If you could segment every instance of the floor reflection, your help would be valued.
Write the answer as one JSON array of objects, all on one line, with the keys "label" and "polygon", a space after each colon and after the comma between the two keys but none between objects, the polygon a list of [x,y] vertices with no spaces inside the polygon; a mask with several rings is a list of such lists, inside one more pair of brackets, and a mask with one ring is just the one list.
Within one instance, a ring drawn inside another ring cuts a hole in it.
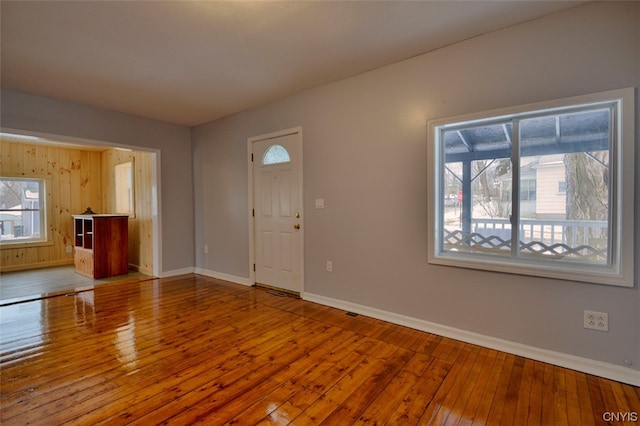
[{"label": "floor reflection", "polygon": [[135,318],[132,312],[130,313],[128,323],[119,327],[116,331],[114,338],[114,346],[117,351],[116,357],[123,367],[132,370],[138,367],[138,352],[136,346],[136,333]]},{"label": "floor reflection", "polygon": [[47,302],[46,299],[32,302],[0,307],[0,352],[3,356],[3,362],[8,357],[26,356],[25,350],[34,353],[41,350],[44,335],[48,328],[48,323],[45,306]]}]

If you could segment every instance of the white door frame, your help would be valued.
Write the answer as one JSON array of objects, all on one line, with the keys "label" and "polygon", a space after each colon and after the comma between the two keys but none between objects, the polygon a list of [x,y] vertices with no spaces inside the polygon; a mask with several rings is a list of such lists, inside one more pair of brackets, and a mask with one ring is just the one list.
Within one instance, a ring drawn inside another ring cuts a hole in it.
[{"label": "white door frame", "polygon": [[[304,222],[305,216],[304,209],[303,186],[303,148],[302,127],[296,127],[270,133],[248,138],[247,142],[248,186],[248,198],[249,238],[249,277],[252,284],[256,284],[256,279],[255,264],[256,260],[255,253],[255,219],[253,214],[255,206],[254,203],[254,186],[253,181],[254,177],[252,157],[253,153],[253,143],[264,140],[271,139],[294,134],[298,134],[298,144],[300,151],[299,161],[300,173],[299,187],[301,222],[303,225],[299,231],[300,243],[300,294],[302,297],[304,290]],[[260,161],[256,158],[255,161]]]}]

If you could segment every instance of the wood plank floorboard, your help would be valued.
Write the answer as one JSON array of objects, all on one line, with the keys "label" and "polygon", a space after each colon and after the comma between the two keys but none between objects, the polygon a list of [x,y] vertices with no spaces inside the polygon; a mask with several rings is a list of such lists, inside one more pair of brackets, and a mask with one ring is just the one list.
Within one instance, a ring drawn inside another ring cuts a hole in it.
[{"label": "wood plank floorboard", "polygon": [[197,275],[187,275],[173,278],[113,282],[88,289],[0,306],[0,424],[5,425],[102,425],[196,424],[217,425],[357,425],[594,425],[638,423],[603,419],[605,412],[640,413],[640,388],[391,324],[363,316],[349,316],[343,311],[270,292]]}]

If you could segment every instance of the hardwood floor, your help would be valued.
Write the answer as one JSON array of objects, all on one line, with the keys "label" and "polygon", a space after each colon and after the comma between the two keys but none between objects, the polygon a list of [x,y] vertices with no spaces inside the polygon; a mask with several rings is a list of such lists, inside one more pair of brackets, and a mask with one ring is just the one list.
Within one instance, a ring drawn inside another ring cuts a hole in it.
[{"label": "hardwood floor", "polygon": [[640,413],[639,388],[387,323],[290,297],[280,297],[269,292],[196,275],[98,286],[91,290],[0,307],[0,422],[4,425],[43,424],[239,424],[349,425],[354,424],[423,425],[435,424],[576,425],[624,424],[603,419],[606,413]]}]

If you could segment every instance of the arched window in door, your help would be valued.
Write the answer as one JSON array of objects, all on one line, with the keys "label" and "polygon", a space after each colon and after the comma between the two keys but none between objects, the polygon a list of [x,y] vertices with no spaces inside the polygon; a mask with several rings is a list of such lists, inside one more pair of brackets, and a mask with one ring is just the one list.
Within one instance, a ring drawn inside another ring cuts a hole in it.
[{"label": "arched window in door", "polygon": [[288,152],[282,145],[274,144],[268,148],[265,152],[263,156],[262,163],[264,165],[270,165],[290,162],[290,157]]}]

